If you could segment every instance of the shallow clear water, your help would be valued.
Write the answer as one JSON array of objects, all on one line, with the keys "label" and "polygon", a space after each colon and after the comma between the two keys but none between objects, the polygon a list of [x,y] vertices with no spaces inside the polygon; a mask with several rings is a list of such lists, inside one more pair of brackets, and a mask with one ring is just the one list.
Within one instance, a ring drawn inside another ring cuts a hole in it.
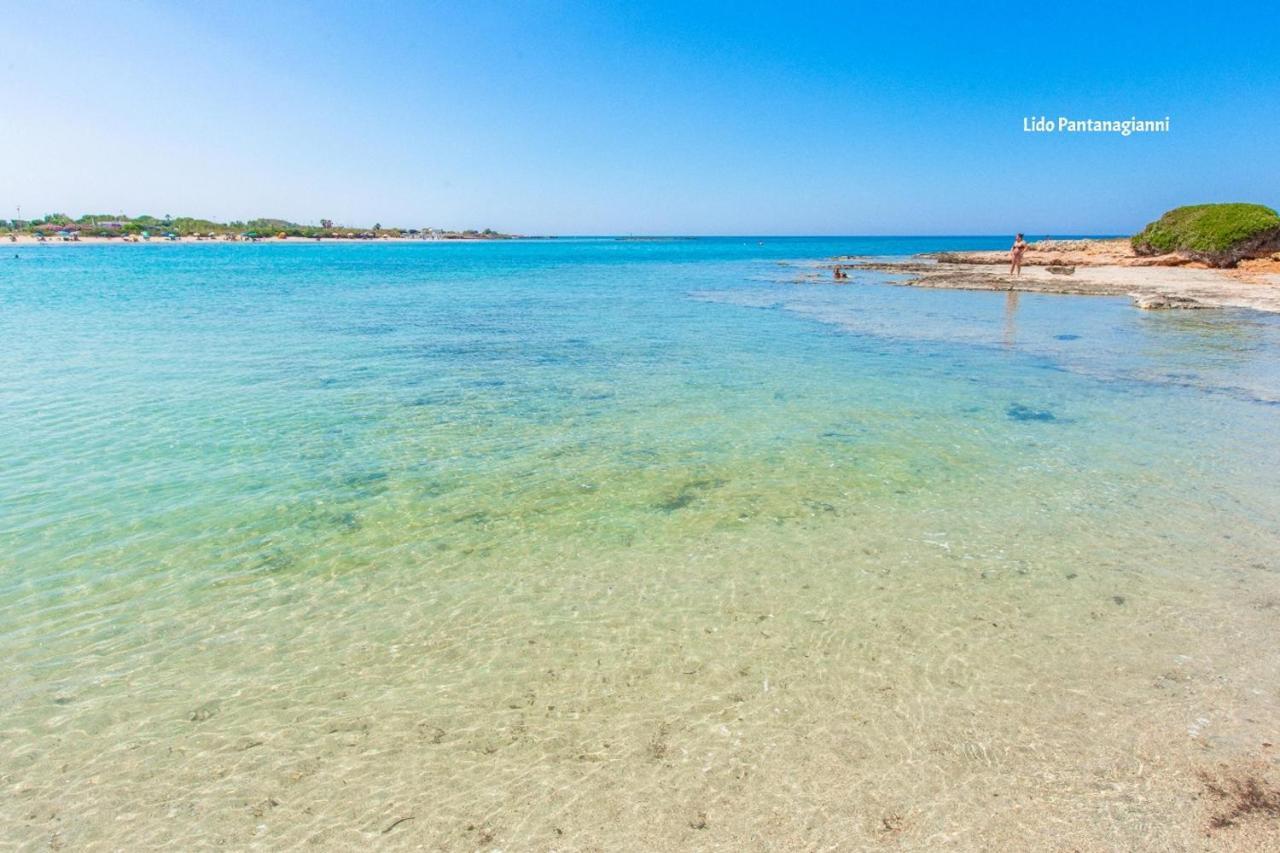
[{"label": "shallow clear water", "polygon": [[960,846],[979,847],[1000,836],[1102,848],[1200,838],[1196,772],[1219,761],[1275,766],[1262,743],[1280,729],[1280,485],[1280,320],[1247,312],[1139,312],[1122,299],[930,291],[895,286],[870,273],[833,287],[817,261],[840,254],[890,255],[999,245],[983,238],[519,242],[480,244],[27,247],[0,263],[0,774],[3,836],[28,845],[420,845],[467,848]]}]

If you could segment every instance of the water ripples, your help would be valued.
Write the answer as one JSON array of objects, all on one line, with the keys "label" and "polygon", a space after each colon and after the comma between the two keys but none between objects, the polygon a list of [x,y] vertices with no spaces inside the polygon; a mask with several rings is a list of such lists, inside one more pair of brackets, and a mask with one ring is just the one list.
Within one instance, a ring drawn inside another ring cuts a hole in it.
[{"label": "water ripples", "polygon": [[[143,847],[206,838],[246,845],[624,846],[636,831],[659,847],[747,847],[773,832],[803,847],[894,839],[925,848],[981,812],[1005,832],[1018,815],[991,810],[975,792],[1025,792],[1076,828],[1118,802],[1140,811],[1134,827],[1169,814],[1193,767],[1167,740],[1218,702],[1217,757],[1276,722],[1273,654],[1238,655],[1239,636],[1263,637],[1280,594],[1276,408],[1205,389],[1276,388],[1262,362],[1276,347],[1269,321],[1159,324],[1111,301],[1026,299],[1010,346],[1000,299],[865,285],[837,290],[768,281],[777,259],[845,254],[850,245],[816,241],[779,247],[686,241],[444,247],[143,247],[49,253],[0,282],[1,351],[0,584],[0,757],[12,802],[0,819],[19,842]],[[1174,769],[1151,783],[1124,764],[1138,742]]]}]

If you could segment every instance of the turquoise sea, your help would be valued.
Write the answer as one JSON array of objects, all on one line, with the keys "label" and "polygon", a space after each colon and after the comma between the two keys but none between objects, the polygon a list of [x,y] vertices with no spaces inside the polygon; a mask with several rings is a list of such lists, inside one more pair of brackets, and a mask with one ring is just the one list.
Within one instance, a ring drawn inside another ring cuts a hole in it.
[{"label": "turquoise sea", "polygon": [[[1203,774],[1275,774],[1280,678],[1280,317],[1243,311],[1139,312],[1126,299],[921,290],[863,271],[834,286],[827,258],[1005,246],[1007,239],[961,238],[579,239],[482,243],[23,246],[0,253],[0,846],[83,849],[867,849],[1198,849],[1218,807]],[[1245,817],[1213,837],[1246,850],[1275,828]]]}]

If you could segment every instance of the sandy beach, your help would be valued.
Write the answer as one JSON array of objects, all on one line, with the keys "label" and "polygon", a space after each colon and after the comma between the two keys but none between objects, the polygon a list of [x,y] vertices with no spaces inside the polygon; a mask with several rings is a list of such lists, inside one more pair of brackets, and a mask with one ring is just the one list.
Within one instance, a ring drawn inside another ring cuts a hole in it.
[{"label": "sandy beach", "polygon": [[1137,257],[1128,246],[1128,240],[1071,240],[1030,243],[1020,276],[1010,276],[1007,251],[939,253],[905,260],[873,261],[855,258],[835,259],[848,269],[865,269],[900,274],[899,284],[932,288],[1031,292],[1084,295],[1131,296],[1140,308],[1241,308],[1280,313],[1280,261],[1273,258],[1245,262],[1235,269],[1214,269],[1175,255]]}]

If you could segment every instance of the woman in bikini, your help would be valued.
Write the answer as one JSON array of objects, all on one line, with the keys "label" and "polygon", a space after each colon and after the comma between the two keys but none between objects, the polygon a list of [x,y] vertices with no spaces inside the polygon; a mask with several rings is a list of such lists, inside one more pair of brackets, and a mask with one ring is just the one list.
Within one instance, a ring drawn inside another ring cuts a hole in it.
[{"label": "woman in bikini", "polygon": [[1020,275],[1023,255],[1027,247],[1023,234],[1018,233],[1011,249],[1011,264],[1010,275]]}]

